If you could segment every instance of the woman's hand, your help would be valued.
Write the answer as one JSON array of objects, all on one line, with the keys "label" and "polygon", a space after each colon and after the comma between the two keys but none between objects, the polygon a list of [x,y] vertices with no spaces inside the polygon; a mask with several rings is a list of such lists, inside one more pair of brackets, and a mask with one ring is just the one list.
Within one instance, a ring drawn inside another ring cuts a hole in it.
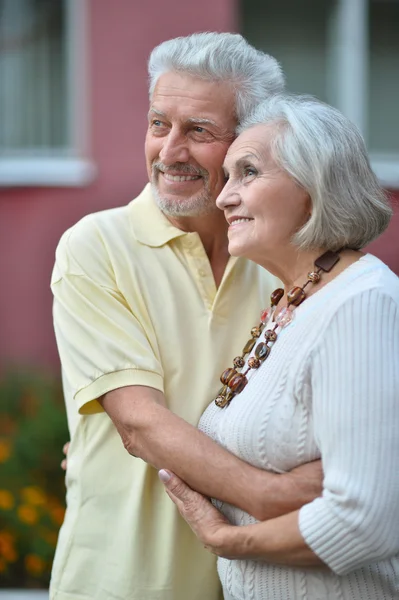
[{"label": "woman's hand", "polygon": [[233,558],[229,544],[229,534],[235,527],[229,524],[228,520],[218,511],[206,497],[193,490],[184,482],[171,472],[162,469],[159,473],[160,479],[165,486],[168,495],[176,505],[181,515],[186,521],[206,549],[218,556],[222,556],[226,558]]},{"label": "woman's hand", "polygon": [[161,469],[159,476],[164,485],[169,496],[176,505],[180,513],[200,540],[206,549],[218,556],[230,559],[255,559],[275,564],[305,567],[316,566],[325,566],[318,556],[307,546],[301,535],[298,523],[298,511],[263,522],[245,526],[234,526],[215,508],[207,498],[193,490],[184,482],[171,472]]}]

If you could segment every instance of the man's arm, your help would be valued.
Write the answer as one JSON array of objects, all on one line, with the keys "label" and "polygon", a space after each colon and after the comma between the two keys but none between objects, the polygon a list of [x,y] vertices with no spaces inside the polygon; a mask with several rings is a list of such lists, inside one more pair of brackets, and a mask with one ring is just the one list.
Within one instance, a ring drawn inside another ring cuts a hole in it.
[{"label": "man's arm", "polygon": [[158,469],[163,468],[171,470],[195,490],[209,497],[214,497],[237,506],[260,520],[264,520],[288,513],[299,508],[321,494],[323,476],[320,461],[304,465],[285,475],[271,473],[254,467],[238,458],[223,448],[206,435],[167,409],[163,394],[153,388],[141,386],[129,386],[106,393],[99,401],[114,423],[128,452],[133,456],[140,458]]}]

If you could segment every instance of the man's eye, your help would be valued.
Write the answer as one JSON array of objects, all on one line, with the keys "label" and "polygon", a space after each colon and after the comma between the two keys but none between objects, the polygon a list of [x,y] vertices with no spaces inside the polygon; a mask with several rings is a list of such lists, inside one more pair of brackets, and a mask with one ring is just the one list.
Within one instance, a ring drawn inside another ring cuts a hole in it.
[{"label": "man's eye", "polygon": [[200,126],[196,126],[194,129],[194,131],[196,131],[198,133],[202,133],[206,130],[204,128]]},{"label": "man's eye", "polygon": [[155,127],[159,127],[162,126],[162,122],[159,120],[156,119],[152,121],[152,125],[157,126]]}]

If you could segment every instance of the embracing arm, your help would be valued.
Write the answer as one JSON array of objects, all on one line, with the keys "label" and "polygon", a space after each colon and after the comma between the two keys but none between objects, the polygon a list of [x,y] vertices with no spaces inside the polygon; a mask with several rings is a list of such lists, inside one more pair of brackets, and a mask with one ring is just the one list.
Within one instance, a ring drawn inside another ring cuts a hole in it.
[{"label": "embracing arm", "polygon": [[[271,563],[302,566],[327,564],[336,573],[343,575],[366,564],[394,556],[399,552],[399,526],[397,516],[399,497],[397,458],[399,451],[399,308],[383,294],[368,292],[352,299],[336,314],[315,353],[313,366],[314,376],[312,384],[314,426],[319,438],[325,474],[323,495],[296,511],[258,524],[241,527],[231,526],[208,500],[192,490],[175,476],[161,471],[160,476],[170,496],[202,543],[217,555],[229,558],[258,558]],[[347,335],[341,345],[342,332]]]},{"label": "embracing arm", "polygon": [[298,520],[299,510],[294,512],[256,524],[238,527],[230,525],[223,515],[214,507],[208,499],[193,490],[174,474],[162,469],[158,475],[165,485],[166,491],[201,542],[207,549],[218,556],[231,559],[253,559],[281,565],[288,565],[301,567],[320,566],[325,565],[305,542],[298,527]]},{"label": "embracing arm", "polygon": [[108,244],[102,237],[101,215],[84,220],[64,235],[57,250],[57,258],[52,280],[52,288],[54,295],[54,324],[62,365],[68,381],[70,410],[91,414],[102,410],[100,403],[114,422],[128,451],[156,467],[167,466],[189,481],[192,486],[204,493],[226,501],[239,503],[240,507],[259,518],[264,519],[294,510],[319,494],[321,490],[322,473],[320,464],[309,464],[288,475],[278,475],[260,471],[241,461],[220,447],[204,434],[167,409],[163,393],[163,368],[156,351],[157,339],[151,323],[142,311],[142,302],[139,297],[133,311],[116,282],[107,251]]},{"label": "embracing arm", "polygon": [[164,395],[159,391],[145,386],[128,386],[105,394],[100,402],[113,421],[120,434],[126,449],[129,453],[142,459],[156,468],[166,467],[181,477],[194,489],[209,497],[216,497],[221,500],[235,505],[263,520],[293,511],[320,494],[322,482],[322,471],[320,461],[310,463],[284,475],[275,474],[258,469],[241,460],[220,446],[203,433],[170,411],[165,406]]}]

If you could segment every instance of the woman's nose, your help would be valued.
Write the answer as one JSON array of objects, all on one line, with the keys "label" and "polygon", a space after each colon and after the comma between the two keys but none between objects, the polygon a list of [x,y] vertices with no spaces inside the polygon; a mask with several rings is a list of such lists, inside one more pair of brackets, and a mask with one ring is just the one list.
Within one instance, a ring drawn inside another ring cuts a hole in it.
[{"label": "woman's nose", "polygon": [[231,180],[228,180],[225,186],[219,195],[216,201],[216,204],[219,209],[224,210],[229,206],[236,206],[241,203],[241,199],[239,194],[235,191]]}]

